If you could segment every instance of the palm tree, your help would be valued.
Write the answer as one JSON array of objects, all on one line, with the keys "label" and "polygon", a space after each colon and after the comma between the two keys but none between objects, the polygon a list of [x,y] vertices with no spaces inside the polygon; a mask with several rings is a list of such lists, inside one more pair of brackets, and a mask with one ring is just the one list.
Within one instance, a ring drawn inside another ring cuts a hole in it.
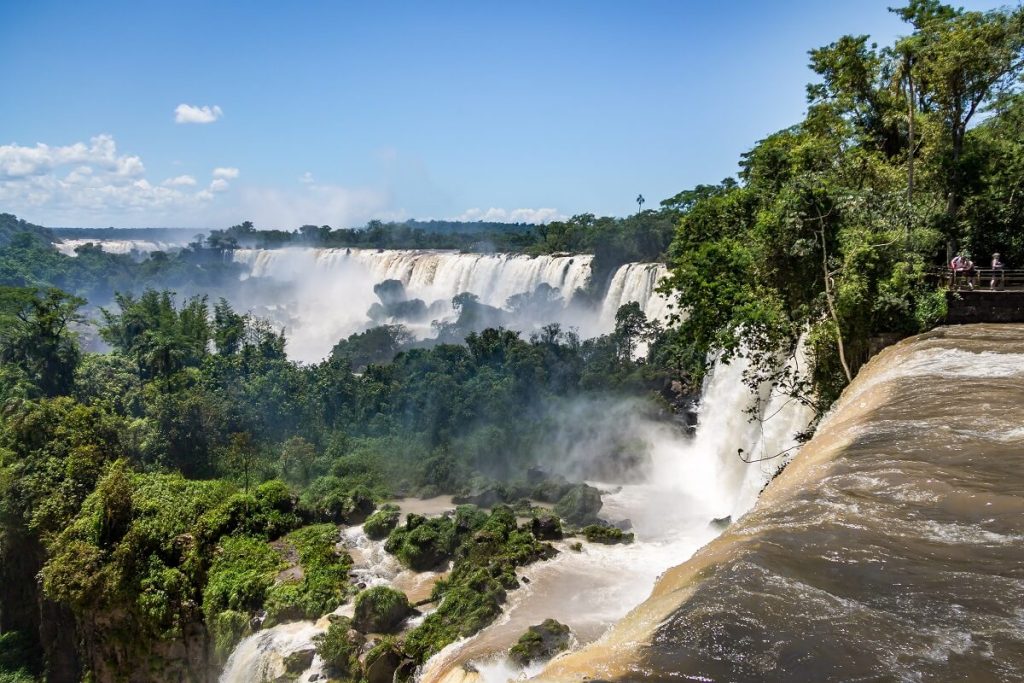
[{"label": "palm tree", "polygon": [[639,194],[636,199],[636,201],[638,205],[638,212],[639,214],[642,210],[642,206],[645,201],[645,200],[642,194]]}]

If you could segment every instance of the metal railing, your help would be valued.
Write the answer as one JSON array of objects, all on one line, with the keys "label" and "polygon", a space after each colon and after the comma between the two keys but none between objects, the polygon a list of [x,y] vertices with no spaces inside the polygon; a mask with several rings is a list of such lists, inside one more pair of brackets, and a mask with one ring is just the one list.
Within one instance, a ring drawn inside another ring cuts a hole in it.
[{"label": "metal railing", "polygon": [[1006,269],[976,268],[970,271],[955,271],[946,267],[943,271],[943,281],[951,291],[968,291],[972,290],[989,291],[1024,291],[1024,270],[1018,269],[1014,270]]}]

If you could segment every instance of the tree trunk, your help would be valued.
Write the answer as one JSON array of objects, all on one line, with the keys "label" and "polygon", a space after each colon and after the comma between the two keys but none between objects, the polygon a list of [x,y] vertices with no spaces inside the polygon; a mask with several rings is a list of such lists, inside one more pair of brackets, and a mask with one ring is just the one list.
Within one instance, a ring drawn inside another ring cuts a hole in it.
[{"label": "tree trunk", "polygon": [[845,349],[843,339],[842,330],[835,306],[831,285],[831,277],[828,270],[826,238],[823,219],[819,217],[819,222],[821,226],[820,236],[821,236],[823,259],[823,274],[826,299],[829,311],[836,327],[836,333],[837,349],[839,357],[847,382],[848,383],[852,382],[852,374],[845,355]]}]

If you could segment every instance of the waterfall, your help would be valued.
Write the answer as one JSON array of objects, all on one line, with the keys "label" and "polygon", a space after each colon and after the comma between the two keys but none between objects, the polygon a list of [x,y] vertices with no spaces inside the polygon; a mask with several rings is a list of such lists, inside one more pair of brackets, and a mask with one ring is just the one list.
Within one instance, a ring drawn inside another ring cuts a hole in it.
[{"label": "waterfall", "polygon": [[[327,626],[306,621],[278,625],[258,632],[242,640],[231,654],[219,679],[219,683],[259,683],[278,680],[286,674],[286,657],[299,652],[310,653],[315,647],[313,638]],[[287,679],[306,681],[323,669],[322,659],[314,655],[308,668],[297,677]]]},{"label": "waterfall", "polygon": [[86,244],[95,244],[100,247],[102,251],[115,254],[146,254],[156,251],[171,251],[184,247],[183,243],[150,240],[131,239],[127,240],[101,239],[65,239],[54,244],[55,248],[66,256],[77,256],[75,249]]},{"label": "waterfall", "polygon": [[435,300],[448,301],[457,294],[468,291],[478,296],[483,303],[498,307],[504,306],[510,295],[534,291],[541,283],[557,288],[566,300],[578,289],[587,285],[592,257],[588,255],[532,257],[520,254],[470,254],[431,250],[387,250],[344,248],[333,249],[283,248],[274,250],[256,249],[240,249],[233,252],[234,260],[249,266],[249,274],[254,277],[272,277],[282,280],[294,280],[312,275],[328,280],[357,278],[372,291],[372,285],[388,279],[401,281],[411,297],[420,298],[429,303]]},{"label": "waterfall", "polygon": [[[669,311],[667,299],[655,291],[658,284],[668,271],[661,263],[632,263],[621,266],[612,276],[607,294],[596,311],[573,299],[576,291],[587,287],[591,276],[592,255],[552,256],[529,256],[521,254],[470,254],[439,250],[323,249],[294,247],[278,249],[237,249],[231,254],[234,261],[246,267],[246,278],[287,283],[292,289],[288,302],[274,301],[278,308],[259,312],[267,315],[287,318],[279,321],[288,328],[290,355],[301,360],[320,360],[338,340],[371,325],[366,312],[379,300],[372,287],[386,279],[401,281],[409,299],[422,299],[430,308],[430,319],[452,320],[454,312],[450,302],[455,295],[470,291],[482,303],[495,308],[505,308],[510,296],[533,292],[542,284],[557,290],[562,302],[560,309],[524,313],[505,325],[528,332],[540,325],[555,322],[578,330],[582,337],[593,337],[613,330],[615,313],[621,305],[636,300],[650,319],[665,320]],[[421,338],[434,335],[428,321],[400,321]]]},{"label": "waterfall", "polygon": [[633,302],[638,302],[649,320],[665,321],[669,313],[669,300],[655,290],[668,271],[664,264],[656,263],[628,263],[619,267],[613,276],[601,307],[601,320],[605,328],[610,329],[614,326],[615,314],[622,305]]}]

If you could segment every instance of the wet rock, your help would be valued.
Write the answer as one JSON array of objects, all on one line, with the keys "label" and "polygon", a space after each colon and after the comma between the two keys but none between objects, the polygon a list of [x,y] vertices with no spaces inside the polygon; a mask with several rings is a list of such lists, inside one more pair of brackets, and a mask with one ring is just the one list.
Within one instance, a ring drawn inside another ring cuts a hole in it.
[{"label": "wet rock", "polygon": [[367,657],[364,670],[367,683],[392,683],[394,677],[402,662],[401,654],[390,648],[376,649],[370,652]]},{"label": "wet rock", "polygon": [[724,516],[726,517],[716,518],[710,522],[710,526],[718,530],[723,530],[728,527],[731,523],[731,516]]},{"label": "wet rock", "polygon": [[555,655],[569,648],[571,639],[571,631],[569,627],[553,619],[546,619],[542,624],[531,626],[519,639],[509,652],[509,659],[519,666],[524,667],[530,663],[549,659]]},{"label": "wet rock", "polygon": [[560,540],[563,536],[563,532],[560,520],[555,515],[541,515],[533,518],[530,524],[530,530],[534,537],[540,540]]},{"label": "wet rock", "polygon": [[311,647],[295,651],[285,656],[284,661],[285,670],[288,674],[297,675],[309,668],[312,663],[315,653],[315,649]]},{"label": "wet rock", "polygon": [[576,484],[556,504],[554,510],[561,518],[566,523],[577,526],[583,526],[598,523],[597,514],[603,505],[600,490],[586,484]]},{"label": "wet rock", "polygon": [[505,501],[505,493],[499,486],[489,486],[484,488],[475,490],[467,494],[453,497],[453,501],[457,504],[470,504],[485,508],[491,508]]},{"label": "wet rock", "polygon": [[533,485],[530,495],[533,499],[548,503],[555,503],[562,499],[567,493],[573,489],[573,485],[560,475],[556,475],[547,478]]},{"label": "wet rock", "polygon": [[536,466],[528,468],[526,475],[527,484],[534,487],[548,480],[549,476],[547,472],[542,467]]},{"label": "wet rock", "polygon": [[628,531],[632,530],[633,526],[631,520],[627,518],[614,523],[613,526],[623,531]]}]

